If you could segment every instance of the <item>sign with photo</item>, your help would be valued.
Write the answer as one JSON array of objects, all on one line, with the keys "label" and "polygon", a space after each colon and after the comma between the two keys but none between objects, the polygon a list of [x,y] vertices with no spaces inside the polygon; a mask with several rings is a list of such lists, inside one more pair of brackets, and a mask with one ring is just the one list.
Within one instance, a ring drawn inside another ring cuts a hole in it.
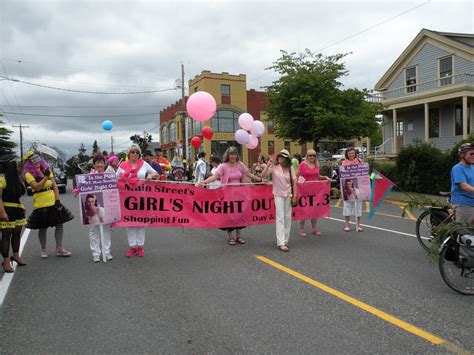
[{"label": "sign with photo", "polygon": [[361,164],[356,164],[341,166],[340,171],[341,195],[344,201],[366,200],[370,200],[371,193],[370,180],[369,168],[369,164],[365,163]]},{"label": "sign with photo", "polygon": [[116,177],[115,173],[94,173],[86,174],[76,175],[77,188],[79,193],[79,208],[81,215],[82,224],[87,225],[93,225],[113,223],[120,221],[121,217],[120,200]]}]

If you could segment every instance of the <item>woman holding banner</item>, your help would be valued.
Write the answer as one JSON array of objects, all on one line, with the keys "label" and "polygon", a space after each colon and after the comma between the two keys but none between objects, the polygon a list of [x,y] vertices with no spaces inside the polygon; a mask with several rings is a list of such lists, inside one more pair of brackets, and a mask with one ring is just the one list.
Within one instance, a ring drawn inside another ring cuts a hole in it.
[{"label": "woman holding banner", "polygon": [[277,245],[280,251],[285,252],[289,251],[288,245],[291,227],[292,206],[296,206],[297,202],[297,192],[296,175],[292,165],[291,159],[288,151],[285,148],[278,153],[276,162],[272,165],[272,159],[269,159],[267,166],[262,173],[262,177],[272,174],[272,178],[273,192],[275,204],[276,218],[276,231]]},{"label": "woman holding banner", "polygon": [[75,218],[68,209],[60,203],[59,192],[53,174],[45,161],[31,150],[23,158],[24,162],[23,175],[27,184],[31,186],[33,193],[33,211],[29,217],[26,228],[39,230],[38,235],[41,247],[41,258],[47,258],[48,256],[46,249],[47,235],[47,227],[55,227],[56,250],[55,252],[56,256],[67,257],[72,254],[62,246],[63,234],[63,224]]},{"label": "woman holding banner", "polygon": [[[316,181],[323,180],[332,181],[329,177],[320,175],[319,163],[317,159],[317,154],[315,150],[309,149],[306,154],[305,160],[300,163],[298,167],[298,171],[296,173],[299,182]],[[321,236],[321,233],[317,227],[317,219],[311,219],[312,230],[312,234],[317,236]],[[306,237],[305,229],[304,228],[305,220],[300,220],[299,222],[300,230],[299,235],[302,237]]]},{"label": "woman holding banner", "polygon": [[[362,213],[362,201],[358,200],[358,198],[354,198],[356,193],[352,180],[346,180],[345,182],[351,181],[353,186],[347,186],[351,199],[344,198],[343,203],[343,215],[345,220],[344,231],[349,233],[350,229],[349,223],[350,219],[350,216],[354,215],[356,218],[356,232],[362,232],[363,230],[360,224],[360,221]],[[345,159],[342,163],[343,166],[355,164],[362,164],[363,162],[358,156],[358,154],[355,148],[351,147],[346,150],[345,155]],[[344,183],[344,186],[340,186],[345,194],[346,187]],[[352,196],[352,191],[354,193]]]},{"label": "woman holding banner", "polygon": [[[263,179],[250,173],[249,169],[240,161],[238,151],[236,147],[232,146],[225,151],[223,158],[223,163],[218,166],[214,174],[203,181],[199,182],[199,186],[203,186],[219,179],[220,179],[222,185],[239,185],[244,178],[247,177],[254,181],[261,182],[263,181]],[[227,231],[228,245],[245,244],[246,242],[241,236],[241,230],[246,227],[232,227],[228,228],[221,228]],[[232,233],[235,229],[235,239],[232,234]]]},{"label": "woman holding banner", "polygon": [[[129,149],[127,154],[128,160],[121,163],[116,173],[117,178],[119,181],[119,188],[122,189],[125,183],[132,185],[136,184],[139,179],[155,180],[159,179],[159,174],[146,162],[141,157],[141,151],[138,145],[132,145]],[[132,257],[136,255],[140,257],[144,257],[145,227],[127,227],[127,235],[130,248],[127,253],[127,257]]]}]

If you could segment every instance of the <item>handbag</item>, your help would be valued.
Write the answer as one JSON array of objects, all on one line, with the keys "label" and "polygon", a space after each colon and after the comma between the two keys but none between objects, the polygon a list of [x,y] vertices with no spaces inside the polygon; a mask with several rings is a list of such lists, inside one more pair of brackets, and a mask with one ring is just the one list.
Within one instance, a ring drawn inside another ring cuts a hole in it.
[{"label": "handbag", "polygon": [[[289,171],[290,177],[291,195],[292,198],[295,194],[293,187],[292,170],[292,169],[291,165]],[[297,199],[296,201],[291,200],[291,206],[293,207],[297,207],[298,203]]]}]

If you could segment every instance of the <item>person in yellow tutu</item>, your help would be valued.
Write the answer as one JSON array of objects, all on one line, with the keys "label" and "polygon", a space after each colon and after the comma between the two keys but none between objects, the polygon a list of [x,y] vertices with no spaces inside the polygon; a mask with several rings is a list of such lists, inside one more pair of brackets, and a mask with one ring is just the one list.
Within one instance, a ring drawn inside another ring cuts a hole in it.
[{"label": "person in yellow tutu", "polygon": [[23,157],[24,163],[23,174],[25,182],[32,187],[34,203],[33,211],[28,218],[28,222],[26,228],[39,230],[38,234],[41,247],[41,258],[47,258],[48,256],[46,249],[47,227],[55,227],[56,250],[55,251],[56,256],[66,257],[71,255],[71,252],[65,249],[62,244],[63,238],[63,224],[75,218],[70,211],[64,206],[60,202],[58,189],[51,169],[43,159],[32,151],[30,151]]},{"label": "person in yellow tutu", "polygon": [[[25,213],[25,208],[20,201],[20,197],[24,194],[25,190],[23,184],[21,183],[14,153],[6,153],[0,157],[0,228],[2,232],[2,240],[1,247],[3,259],[2,266],[6,273],[10,273],[15,272],[11,264],[15,262],[19,266],[25,266],[26,264],[21,258],[19,254],[20,243],[22,228],[26,224]],[[13,255],[9,257],[9,252],[10,242],[12,247]]]}]

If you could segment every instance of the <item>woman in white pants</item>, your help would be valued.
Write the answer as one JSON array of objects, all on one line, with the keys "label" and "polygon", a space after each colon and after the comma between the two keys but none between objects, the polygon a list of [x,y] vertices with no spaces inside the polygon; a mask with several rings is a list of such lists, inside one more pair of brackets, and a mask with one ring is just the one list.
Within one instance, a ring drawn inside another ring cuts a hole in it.
[{"label": "woman in white pants", "polygon": [[[355,216],[356,220],[356,231],[360,232],[364,231],[361,225],[362,207],[362,201],[360,201],[358,196],[359,192],[352,180],[347,180],[344,182],[343,191],[344,196],[343,205],[343,214],[345,222],[344,225],[344,232],[350,232],[350,225],[349,227],[350,216]],[[363,162],[358,156],[356,149],[351,147],[346,150],[345,155],[346,159],[342,163],[343,166],[351,165],[356,164],[362,164]]]},{"label": "woman in white pants", "polygon": [[[100,206],[97,196],[94,194],[87,194],[84,203],[83,216],[84,224],[89,224],[90,226],[89,233],[90,247],[92,254],[93,262],[99,262],[101,253],[100,238],[100,223],[103,227],[104,239],[104,243],[103,247],[107,262],[113,259],[113,258],[110,252],[111,242],[111,223],[104,223],[104,219],[105,215],[104,208]],[[93,168],[90,174],[99,173],[103,173],[105,170],[105,161],[103,156],[99,153],[93,157]]]},{"label": "woman in white pants", "polygon": [[[141,151],[138,145],[132,145],[127,152],[128,160],[122,162],[117,170],[116,175],[119,180],[119,188],[121,184],[127,183],[131,185],[136,184],[140,180],[146,180],[159,179],[159,175],[148,163],[141,159]],[[132,257],[136,255],[140,257],[144,257],[145,227],[128,227],[127,230],[128,241],[130,248],[127,253],[127,257]]]},{"label": "woman in white pants", "polygon": [[296,175],[292,165],[289,153],[286,149],[282,149],[277,156],[277,161],[273,164],[271,158],[260,176],[264,177],[271,174],[272,176],[272,181],[276,215],[276,230],[277,246],[280,251],[285,252],[289,251],[288,245],[291,228],[292,204],[295,204],[297,200],[297,196]]}]

